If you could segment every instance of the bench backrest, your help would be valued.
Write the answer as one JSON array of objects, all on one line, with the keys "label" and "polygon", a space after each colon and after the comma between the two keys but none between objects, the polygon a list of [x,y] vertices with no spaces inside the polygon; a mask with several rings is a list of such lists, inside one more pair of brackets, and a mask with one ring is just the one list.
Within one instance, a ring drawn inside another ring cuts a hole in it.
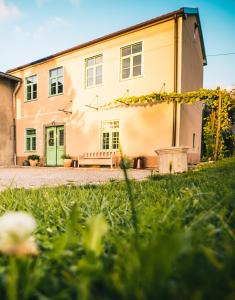
[{"label": "bench backrest", "polygon": [[83,154],[83,158],[110,158],[114,156],[115,156],[116,152],[112,151],[100,151],[98,152],[88,152]]}]

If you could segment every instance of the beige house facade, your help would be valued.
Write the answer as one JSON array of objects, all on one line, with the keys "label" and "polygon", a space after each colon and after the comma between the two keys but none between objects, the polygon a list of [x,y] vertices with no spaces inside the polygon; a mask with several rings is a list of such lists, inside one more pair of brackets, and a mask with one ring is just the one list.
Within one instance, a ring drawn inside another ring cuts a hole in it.
[{"label": "beige house facade", "polygon": [[123,153],[132,158],[139,156],[145,156],[147,167],[157,167],[158,162],[155,148],[174,146],[189,146],[188,162],[196,162],[200,161],[201,143],[202,109],[201,103],[194,103],[193,105],[166,103],[149,106],[128,106],[121,103],[118,107],[104,108],[105,104],[115,99],[130,96],[139,96],[159,91],[174,92],[192,91],[203,87],[203,67],[206,63],[206,58],[198,10],[187,8],[183,8],[178,10],[120,31],[111,34],[8,71],[12,75],[22,79],[22,83],[16,94],[15,100],[16,138],[16,149],[17,163],[21,164],[30,154],[37,154],[41,156],[41,165],[56,166],[62,165],[62,154],[70,154],[75,160],[85,152],[112,151],[118,151],[121,145]]},{"label": "beige house facade", "polygon": [[13,100],[21,82],[21,79],[2,72],[0,72],[0,166],[4,166],[13,165],[16,151],[15,129],[14,114],[14,102]]}]

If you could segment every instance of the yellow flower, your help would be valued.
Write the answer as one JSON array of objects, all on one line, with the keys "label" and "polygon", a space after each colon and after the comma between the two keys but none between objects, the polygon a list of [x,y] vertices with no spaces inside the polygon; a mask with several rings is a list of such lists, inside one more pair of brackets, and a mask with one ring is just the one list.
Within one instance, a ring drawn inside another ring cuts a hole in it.
[{"label": "yellow flower", "polygon": [[34,218],[30,215],[26,213],[22,212],[9,212],[4,214],[4,215],[0,217],[0,252],[11,255],[38,255],[38,248],[34,238],[33,233],[36,228],[36,222]]}]

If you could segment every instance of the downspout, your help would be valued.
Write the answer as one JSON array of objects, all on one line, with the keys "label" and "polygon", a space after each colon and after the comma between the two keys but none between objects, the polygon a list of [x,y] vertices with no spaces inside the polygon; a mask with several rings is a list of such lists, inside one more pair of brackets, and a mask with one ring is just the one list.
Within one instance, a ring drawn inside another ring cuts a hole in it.
[{"label": "downspout", "polygon": [[21,81],[18,81],[13,93],[13,159],[15,167],[17,163],[16,150],[16,95],[20,87],[21,83]]},{"label": "downspout", "polygon": [[[177,93],[178,91],[178,15],[176,14],[174,18],[174,92]],[[172,134],[172,146],[175,147],[176,145],[176,141],[177,123],[177,102],[175,101],[173,101],[173,115]]]}]

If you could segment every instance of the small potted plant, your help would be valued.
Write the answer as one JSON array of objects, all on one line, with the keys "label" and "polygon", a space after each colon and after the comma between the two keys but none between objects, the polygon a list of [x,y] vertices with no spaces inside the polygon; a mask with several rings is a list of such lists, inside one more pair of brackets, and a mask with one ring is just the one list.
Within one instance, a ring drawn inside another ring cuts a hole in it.
[{"label": "small potted plant", "polygon": [[66,154],[62,155],[61,157],[64,161],[64,167],[71,167],[72,163],[72,159],[70,155]]},{"label": "small potted plant", "polygon": [[34,167],[37,166],[37,165],[40,160],[40,156],[35,154],[34,155],[30,155],[29,154],[28,159],[30,166]]}]

